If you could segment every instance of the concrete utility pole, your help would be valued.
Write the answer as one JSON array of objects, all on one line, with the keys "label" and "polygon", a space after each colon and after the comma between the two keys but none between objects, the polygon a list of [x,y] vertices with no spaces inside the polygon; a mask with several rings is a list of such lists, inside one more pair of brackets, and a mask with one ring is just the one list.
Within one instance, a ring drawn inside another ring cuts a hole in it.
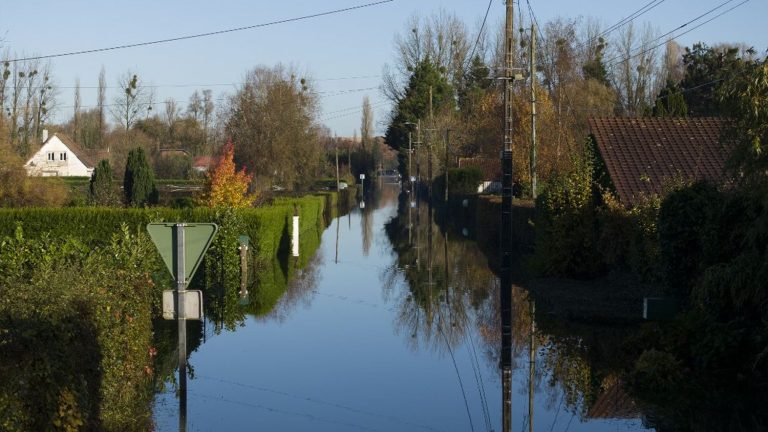
[{"label": "concrete utility pole", "polygon": [[513,0],[506,0],[505,44],[504,97],[505,114],[504,123],[504,148],[501,159],[502,169],[501,250],[502,255],[500,281],[501,308],[502,320],[502,347],[501,358],[502,380],[502,431],[511,431],[512,402],[511,397],[512,388],[511,371],[511,303],[509,299],[511,288],[512,231],[512,133],[513,129],[512,106],[512,87],[514,76],[513,70],[514,22]]},{"label": "concrete utility pole", "polygon": [[531,102],[531,183],[531,188],[532,198],[535,200],[537,196],[537,169],[536,126],[536,86],[537,82],[536,75],[536,29],[535,24],[531,24],[531,31],[530,56],[530,80]]},{"label": "concrete utility pole", "polygon": [[430,130],[428,148],[428,198],[431,203],[432,197],[432,148],[433,134],[435,129],[433,111],[433,89],[431,85],[429,88],[429,99],[430,121]]}]

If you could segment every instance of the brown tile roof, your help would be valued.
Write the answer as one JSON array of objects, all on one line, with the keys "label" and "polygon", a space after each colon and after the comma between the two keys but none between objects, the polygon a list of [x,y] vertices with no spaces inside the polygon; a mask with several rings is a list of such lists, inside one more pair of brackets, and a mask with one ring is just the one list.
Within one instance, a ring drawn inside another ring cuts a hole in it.
[{"label": "brown tile roof", "polygon": [[622,383],[617,381],[609,385],[596,399],[588,411],[586,417],[590,419],[632,419],[640,417],[640,412],[635,401],[623,390]]},{"label": "brown tile roof", "polygon": [[500,159],[484,158],[459,158],[458,164],[459,168],[464,168],[475,167],[481,170],[485,181],[501,181],[502,178],[501,165]]},{"label": "brown tile roof", "polygon": [[51,138],[55,136],[65,144],[77,157],[86,167],[90,168],[94,168],[98,162],[98,155],[94,152],[86,150],[81,147],[75,142],[65,134],[57,132],[52,135]]},{"label": "brown tile roof", "polygon": [[662,193],[667,183],[677,178],[692,180],[708,179],[720,183],[725,181],[724,165],[730,153],[719,141],[723,120],[715,118],[594,118],[589,120],[590,129],[620,199],[627,206],[635,205],[645,196]]}]

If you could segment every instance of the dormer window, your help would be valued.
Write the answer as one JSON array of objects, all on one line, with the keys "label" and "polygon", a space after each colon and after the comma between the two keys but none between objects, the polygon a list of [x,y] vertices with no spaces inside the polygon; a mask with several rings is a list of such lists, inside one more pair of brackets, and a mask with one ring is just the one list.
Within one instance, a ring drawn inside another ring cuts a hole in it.
[{"label": "dormer window", "polygon": [[50,161],[55,161],[55,153],[53,152],[48,152],[47,155],[47,160]]},{"label": "dormer window", "polygon": [[62,161],[66,161],[67,159],[67,154],[66,152],[62,152],[61,154],[60,152],[60,160]]}]

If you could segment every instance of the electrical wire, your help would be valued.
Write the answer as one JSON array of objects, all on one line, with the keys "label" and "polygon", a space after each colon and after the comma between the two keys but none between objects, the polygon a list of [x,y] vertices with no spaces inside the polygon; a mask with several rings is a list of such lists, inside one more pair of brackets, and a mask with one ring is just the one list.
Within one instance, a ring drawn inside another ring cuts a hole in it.
[{"label": "electrical wire", "polygon": [[471,62],[484,30],[493,0],[489,0],[489,2],[485,14],[483,21],[479,30],[478,35],[473,45],[470,55],[467,59],[467,64],[464,68],[468,67]]},{"label": "electrical wire", "polygon": [[455,358],[449,342],[443,330],[441,325],[438,323],[437,327],[445,342],[448,350],[452,359],[453,363],[457,376],[464,401],[470,425],[471,430],[474,432],[474,428],[465,390],[463,384]]},{"label": "electrical wire", "polygon": [[[172,84],[150,85],[145,85],[144,88],[195,88],[193,87],[202,88],[209,87],[232,86],[237,86],[243,83],[215,83],[213,84]],[[332,81],[353,80],[378,78],[382,75],[367,75],[365,76],[354,76],[348,77],[328,78],[314,79],[311,81]],[[56,86],[57,89],[74,89],[78,86]],[[98,89],[98,86],[80,86],[79,89]],[[123,88],[120,86],[105,86],[106,89]]]},{"label": "electrical wire", "polygon": [[[751,0],[743,0],[743,1],[730,8],[676,36],[670,38],[658,44],[645,49],[642,47],[639,48],[640,52],[630,53],[627,58],[622,58],[619,56],[613,58],[605,62],[607,68],[619,63],[626,61],[649,52],[665,44],[669,41],[674,40],[699,28],[702,26],[707,24],[733,10],[749,2]],[[735,0],[727,0],[714,8],[683,24],[655,39],[648,44],[652,44],[669,35],[710,14]]]},{"label": "electrical wire", "polygon": [[191,39],[200,38],[242,31],[265,27],[311,19],[380,5],[393,2],[395,0],[380,0],[380,1],[339,9],[311,14],[298,17],[284,19],[247,26],[209,32],[175,37],[157,40],[92,49],[29,57],[7,60],[10,63],[32,60],[36,60],[103,52],[145,46],[154,45]]}]

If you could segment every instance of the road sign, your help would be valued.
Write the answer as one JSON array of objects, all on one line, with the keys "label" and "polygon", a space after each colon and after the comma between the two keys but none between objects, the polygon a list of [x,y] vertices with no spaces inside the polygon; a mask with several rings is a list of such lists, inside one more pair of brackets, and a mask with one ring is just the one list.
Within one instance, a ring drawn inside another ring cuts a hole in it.
[{"label": "road sign", "polygon": [[[197,269],[211,242],[218,230],[218,225],[211,223],[184,223],[184,269],[183,282],[189,281]],[[151,238],[167,267],[177,282],[181,279],[177,276],[176,256],[176,232],[175,227],[178,223],[151,223],[147,225],[147,230]]]},{"label": "road sign", "polygon": [[[203,313],[203,308],[202,291],[198,290],[186,290],[181,293],[183,314],[184,318],[188,320],[198,320],[202,319]],[[178,294],[176,290],[163,290],[163,318],[167,320],[173,320],[177,318],[176,311],[176,298]]]},{"label": "road sign", "polygon": [[360,174],[359,176],[360,180],[364,180],[365,178],[365,174]]}]

